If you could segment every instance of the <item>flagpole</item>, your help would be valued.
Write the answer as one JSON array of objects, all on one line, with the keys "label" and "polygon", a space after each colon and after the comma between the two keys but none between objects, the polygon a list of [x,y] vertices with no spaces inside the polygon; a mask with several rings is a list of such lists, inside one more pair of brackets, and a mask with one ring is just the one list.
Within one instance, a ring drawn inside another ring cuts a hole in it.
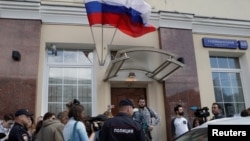
[{"label": "flagpole", "polygon": [[95,44],[96,44],[95,37],[94,39],[94,34],[92,28],[92,26],[90,26],[92,37]]},{"label": "flagpole", "polygon": [[103,37],[104,39],[103,32],[103,24],[102,27],[101,32],[102,30],[101,36],[102,36],[101,40],[102,44],[101,42],[102,47],[101,56],[101,64],[99,64],[103,66],[105,62],[104,61],[103,55],[104,57],[103,52],[104,54],[104,41]]},{"label": "flagpole", "polygon": [[[92,26],[90,26],[92,37],[95,44],[96,46],[97,44],[95,40],[93,31]],[[97,54],[99,64],[101,64],[100,58],[98,52],[96,48],[96,53],[97,51],[96,55]]]},{"label": "flagpole", "polygon": [[117,28],[116,28],[112,38],[110,44],[111,46],[112,44],[117,31]]},{"label": "flagpole", "polygon": [[[104,60],[103,56],[104,50],[104,42],[103,29],[103,23],[101,27],[101,31],[102,33],[101,34],[102,38],[101,36],[101,40],[102,44],[101,42],[102,49],[101,54],[101,64],[99,65],[104,66]],[[103,13],[102,15],[102,24],[103,22]],[[102,1],[103,3],[103,0]]]},{"label": "flagpole", "polygon": [[[90,27],[93,40],[96,46],[96,50],[97,54],[96,52],[97,55],[99,64],[102,65],[104,64],[102,60],[104,59],[100,58],[100,56],[98,52],[97,45],[97,44],[94,37],[94,33],[92,27],[93,26]],[[102,42],[102,47],[103,45],[103,40]],[[103,50],[102,53],[103,55]],[[103,56],[102,54],[101,57]]]}]

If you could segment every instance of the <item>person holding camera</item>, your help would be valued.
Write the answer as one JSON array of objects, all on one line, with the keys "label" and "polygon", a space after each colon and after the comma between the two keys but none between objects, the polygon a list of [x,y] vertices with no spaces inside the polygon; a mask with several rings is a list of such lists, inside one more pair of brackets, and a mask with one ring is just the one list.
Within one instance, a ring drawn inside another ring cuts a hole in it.
[{"label": "person holding camera", "polygon": [[92,132],[89,138],[89,141],[99,141],[99,134],[101,130],[104,123],[108,118],[107,116],[103,114],[100,114],[95,117],[92,117],[89,121],[91,125],[91,128]]},{"label": "person holding camera", "polygon": [[198,108],[194,113],[195,117],[199,119],[200,121],[200,125],[206,122],[207,122],[207,118],[210,114],[209,109],[208,107],[204,107],[202,108]]},{"label": "person holding camera", "polygon": [[184,117],[184,113],[182,105],[177,105],[174,109],[176,115],[175,118],[172,119],[171,124],[171,129],[173,138],[176,138],[183,134],[191,129],[191,125],[188,120]]}]

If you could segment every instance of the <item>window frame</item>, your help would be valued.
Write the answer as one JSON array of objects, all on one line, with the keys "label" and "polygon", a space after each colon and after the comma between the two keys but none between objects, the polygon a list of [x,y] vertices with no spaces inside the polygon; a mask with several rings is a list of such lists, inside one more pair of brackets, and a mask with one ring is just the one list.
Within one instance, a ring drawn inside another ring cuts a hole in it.
[{"label": "window frame", "polygon": [[[45,89],[44,93],[45,93],[42,97],[42,102],[44,106],[42,106],[42,112],[44,113],[48,111],[49,105],[49,70],[52,68],[89,68],[91,72],[91,85],[90,83],[91,89],[91,100],[87,102],[85,102],[80,101],[82,105],[86,106],[84,105],[87,103],[89,106],[90,104],[90,112],[85,114],[92,115],[93,111],[93,101],[95,97],[94,96],[95,91],[94,88],[94,61],[95,63],[94,56],[94,50],[91,50],[93,54],[93,57],[92,64],[75,64],[67,63],[63,64],[59,63],[50,63],[48,62],[49,54],[48,55],[49,50],[48,47],[45,52],[46,56],[45,54],[46,70],[45,72],[44,70],[46,83],[45,85]],[[70,49],[64,48],[59,48],[62,50],[74,50],[79,52],[80,51],[89,51],[89,49],[74,49],[68,48]],[[66,106],[63,106],[62,112],[64,110],[66,110]],[[62,97],[62,99],[61,103],[63,104],[65,102]],[[86,109],[87,111],[87,107],[85,107],[85,111]]]},{"label": "window frame", "polygon": [[[234,97],[233,100],[233,102],[228,102],[224,100],[226,99],[222,99],[222,101],[216,101],[216,95],[214,82],[212,82],[213,84],[213,88],[215,99],[216,102],[220,103],[223,108],[223,112],[225,116],[234,116],[236,114],[240,114],[241,110],[243,110],[245,108],[246,104],[245,96],[244,92],[244,88],[242,74],[242,70],[241,72],[242,67],[240,65],[239,68],[212,68],[211,59],[211,57],[222,57],[233,58],[237,59],[239,65],[240,63],[240,59],[239,57],[223,56],[214,55],[210,55],[209,58],[211,72],[212,78],[212,80],[214,80],[213,75],[213,73],[238,73],[240,76],[241,88],[242,92],[243,102],[237,102]],[[234,112],[235,112],[234,115],[231,115],[228,113],[227,112],[225,105],[229,103],[229,104],[231,103],[233,104]],[[234,105],[238,104],[241,103],[245,106],[244,107],[243,109],[236,109],[240,107],[237,107]],[[232,89],[232,86],[228,87],[231,89]],[[219,87],[221,87],[220,85]],[[237,113],[238,112],[240,113]]]}]

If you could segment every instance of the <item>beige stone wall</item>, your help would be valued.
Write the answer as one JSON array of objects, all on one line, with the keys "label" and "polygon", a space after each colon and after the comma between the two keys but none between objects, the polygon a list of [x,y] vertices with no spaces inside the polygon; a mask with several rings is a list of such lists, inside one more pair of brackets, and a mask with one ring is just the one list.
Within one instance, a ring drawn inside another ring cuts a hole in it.
[{"label": "beige stone wall", "polygon": [[84,2],[84,0],[41,0],[42,5],[43,4],[47,4],[60,5],[76,6],[83,6]]},{"label": "beige stone wall", "polygon": [[[103,32],[104,36],[103,37],[104,52],[108,51],[107,45],[113,44],[111,45],[122,47],[132,47],[136,46],[145,47],[152,47],[159,48],[158,36],[158,32],[153,32],[138,38],[133,38],[111,28],[107,28],[102,31],[96,27],[90,28],[89,26],[75,25],[53,25],[43,24],[41,31],[40,53],[39,62],[39,73],[37,93],[36,116],[44,114],[46,106],[44,102],[46,100],[44,94],[47,93],[45,88],[46,84],[43,82],[46,82],[45,60],[46,56],[45,47],[46,49],[46,43],[61,43],[84,44],[82,45],[91,44],[96,44],[96,48],[95,52],[101,53],[102,46],[101,41],[97,40],[102,40],[101,33]],[[103,80],[106,69],[110,60],[108,58],[104,65],[99,65],[97,55],[95,55],[95,75],[94,82],[93,109],[93,116],[106,110],[106,106],[102,105],[107,105],[111,103],[110,89],[111,85],[109,82],[104,82]],[[160,115],[162,120],[160,125],[159,125],[153,130],[154,141],[162,140],[166,140],[166,127],[164,105],[164,98],[163,89],[161,83],[156,82],[152,82],[147,85],[147,94],[149,99],[149,106],[156,110],[156,112]],[[111,44],[111,42],[112,38],[113,40]]]},{"label": "beige stone wall", "polygon": [[246,107],[249,107],[249,94],[247,93],[250,90],[248,85],[249,81],[250,64],[249,60],[250,54],[250,50],[228,49],[204,48],[202,44],[202,38],[205,37],[227,39],[246,40],[249,44],[250,40],[249,38],[237,37],[232,37],[234,36],[228,37],[222,36],[210,35],[194,34],[193,39],[194,39],[195,55],[197,64],[197,68],[199,85],[200,90],[201,102],[202,107],[206,106],[210,108],[212,103],[216,101],[215,100],[213,85],[209,56],[210,54],[215,55],[225,55],[239,57],[239,59],[241,66],[241,76],[243,87],[244,96],[246,105]]},{"label": "beige stone wall", "polygon": [[[248,0],[234,1],[236,0],[208,0],[210,1],[204,0],[144,0],[152,6],[152,11],[158,12],[159,11],[167,11],[179,13],[186,13],[193,14],[196,16],[202,16],[210,18],[222,18],[235,19],[250,20],[250,8],[249,10],[250,1]],[[41,3],[48,4],[64,5],[83,6],[84,2],[84,0],[41,0]]]},{"label": "beige stone wall", "polygon": [[154,8],[153,11],[157,11],[162,10],[175,12],[180,13],[188,13],[193,14],[196,16],[203,16],[211,18],[215,17],[220,18],[239,19],[250,20],[250,8],[249,10],[250,1],[248,0],[235,1],[235,0],[206,0],[145,0]]}]

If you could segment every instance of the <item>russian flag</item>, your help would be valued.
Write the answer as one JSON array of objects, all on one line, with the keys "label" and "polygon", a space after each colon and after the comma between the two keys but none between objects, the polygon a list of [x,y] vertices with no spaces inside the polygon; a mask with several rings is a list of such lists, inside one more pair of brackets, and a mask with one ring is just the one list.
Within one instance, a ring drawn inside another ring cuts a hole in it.
[{"label": "russian flag", "polygon": [[147,23],[149,17],[151,13],[151,6],[148,4],[143,0],[85,0],[85,5],[87,13],[90,26],[98,24],[105,25],[109,25],[113,26],[117,28],[122,32],[130,36],[134,37],[138,37],[148,33],[151,32],[155,31],[156,29],[155,27]]}]

